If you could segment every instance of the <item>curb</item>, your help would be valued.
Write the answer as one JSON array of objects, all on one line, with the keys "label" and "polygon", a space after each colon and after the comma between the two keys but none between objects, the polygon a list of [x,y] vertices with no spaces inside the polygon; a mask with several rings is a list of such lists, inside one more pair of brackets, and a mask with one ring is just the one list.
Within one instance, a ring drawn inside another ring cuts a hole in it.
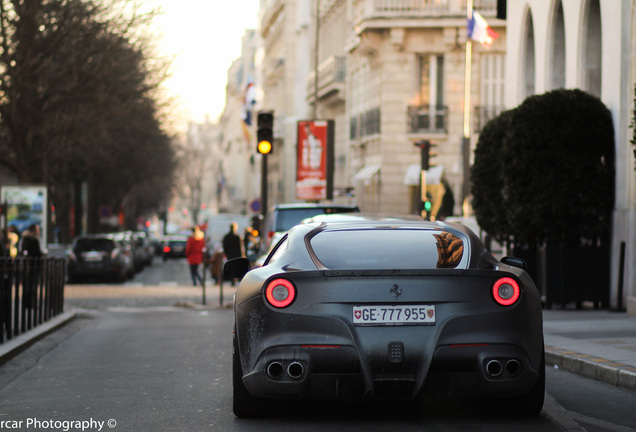
[{"label": "curb", "polygon": [[612,385],[634,391],[636,391],[636,367],[568,350],[561,349],[550,346],[545,346],[545,357],[546,365],[552,365],[585,377],[608,383]]},{"label": "curb", "polygon": [[72,311],[63,313],[36,327],[13,338],[0,345],[0,366],[16,355],[23,351],[36,342],[51,333],[57,330],[72,320],[77,316],[77,311]]}]

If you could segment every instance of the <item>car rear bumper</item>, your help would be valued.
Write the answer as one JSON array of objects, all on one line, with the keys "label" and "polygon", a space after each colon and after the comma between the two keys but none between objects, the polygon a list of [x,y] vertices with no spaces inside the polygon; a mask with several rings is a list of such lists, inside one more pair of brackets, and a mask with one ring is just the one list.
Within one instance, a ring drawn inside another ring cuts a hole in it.
[{"label": "car rear bumper", "polygon": [[511,396],[525,394],[531,391],[539,378],[539,374],[523,349],[516,345],[497,345],[475,346],[441,346],[437,348],[429,367],[427,359],[405,363],[396,352],[395,346],[388,347],[385,363],[381,365],[375,363],[372,371],[360,359],[360,353],[352,346],[280,346],[269,349],[262,354],[252,371],[243,377],[245,386],[251,394],[258,397],[324,399],[412,399],[418,396],[440,398],[470,398]]}]

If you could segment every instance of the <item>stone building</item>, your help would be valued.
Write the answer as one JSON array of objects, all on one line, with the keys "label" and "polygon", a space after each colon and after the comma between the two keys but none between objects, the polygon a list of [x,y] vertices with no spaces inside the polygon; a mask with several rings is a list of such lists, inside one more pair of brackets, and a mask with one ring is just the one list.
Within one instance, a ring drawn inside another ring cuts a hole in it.
[{"label": "stone building", "polygon": [[260,197],[260,169],[254,149],[255,145],[255,95],[253,87],[256,80],[256,56],[259,40],[256,30],[247,30],[242,40],[242,55],[232,63],[227,73],[226,102],[219,120],[219,126],[222,131],[213,155],[213,161],[209,179],[216,187],[215,199],[212,205],[217,212],[227,212],[241,214],[253,214],[249,205]]},{"label": "stone building", "polygon": [[274,110],[274,140],[273,153],[267,156],[268,172],[268,206],[279,203],[296,201],[295,194],[296,127],[297,121],[309,118],[309,108],[306,102],[305,78],[308,74],[311,60],[310,6],[309,1],[285,0],[261,0],[259,15],[259,32],[261,43],[257,59],[257,87],[258,91],[257,110]]},{"label": "stone building", "polygon": [[[432,140],[436,145],[438,170],[442,170],[458,203],[456,211],[461,212],[462,187],[464,179],[463,166],[466,22],[466,1],[462,0],[404,2],[400,0],[326,0],[320,1],[262,0],[259,32],[263,41],[259,70],[262,95],[259,106],[276,111],[276,154],[270,159],[269,192],[271,202],[295,201],[294,192],[296,121],[304,118],[335,119],[335,201],[355,202],[366,212],[416,213],[420,212],[420,149],[415,144],[422,140]],[[473,148],[478,127],[503,107],[505,21],[496,20],[496,0],[474,0],[474,6],[500,35],[490,49],[474,44],[471,68],[473,83],[469,116],[471,141]]]}]

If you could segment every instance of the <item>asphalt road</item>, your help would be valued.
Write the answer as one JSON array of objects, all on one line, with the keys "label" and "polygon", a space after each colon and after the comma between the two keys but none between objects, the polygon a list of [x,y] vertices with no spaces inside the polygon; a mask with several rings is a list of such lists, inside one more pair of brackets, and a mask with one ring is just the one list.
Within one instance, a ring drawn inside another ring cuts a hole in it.
[{"label": "asphalt road", "polygon": [[[92,288],[93,300],[85,297],[68,300],[84,306],[80,317],[38,342],[0,367],[0,430],[74,430],[81,430],[82,422],[90,422],[84,430],[149,431],[325,431],[466,431],[636,431],[636,393],[584,378],[553,368],[548,368],[546,404],[540,416],[529,418],[482,415],[478,408],[449,403],[425,407],[417,413],[400,404],[357,405],[282,402],[278,416],[263,419],[239,420],[231,412],[231,333],[233,314],[231,309],[216,307],[174,307],[184,298],[183,294],[197,291],[187,284],[167,287],[176,290],[176,294],[158,296],[154,285],[145,285],[143,281],[115,288],[105,285],[73,287],[85,295]],[[142,279],[151,273],[165,271],[162,263],[156,263]]]}]

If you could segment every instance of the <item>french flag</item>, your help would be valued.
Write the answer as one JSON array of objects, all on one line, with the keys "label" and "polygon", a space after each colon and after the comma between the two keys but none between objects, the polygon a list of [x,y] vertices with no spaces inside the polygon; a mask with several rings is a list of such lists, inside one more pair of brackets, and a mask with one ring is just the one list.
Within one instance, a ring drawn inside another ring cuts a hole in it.
[{"label": "french flag", "polygon": [[471,19],[468,22],[467,29],[468,27],[468,37],[473,40],[481,42],[484,47],[490,48],[493,43],[499,36],[499,34],[493,30],[479,13],[473,10]]}]

